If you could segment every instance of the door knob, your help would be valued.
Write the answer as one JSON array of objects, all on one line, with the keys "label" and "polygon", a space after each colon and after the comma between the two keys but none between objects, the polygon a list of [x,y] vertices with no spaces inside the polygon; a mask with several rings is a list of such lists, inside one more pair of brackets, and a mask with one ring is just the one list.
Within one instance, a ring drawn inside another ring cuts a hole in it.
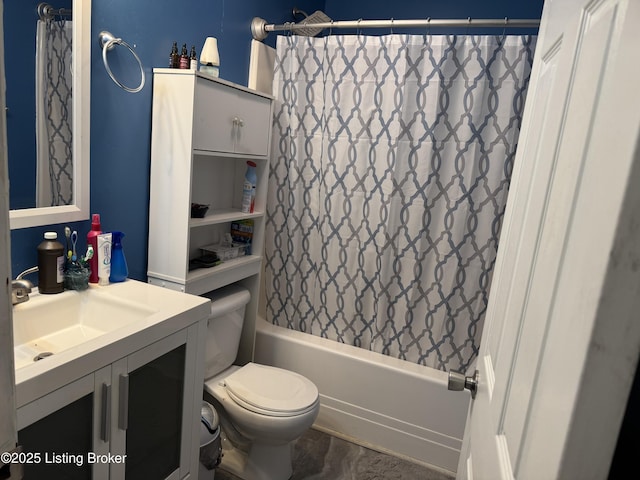
[{"label": "door knob", "polygon": [[460,391],[466,389],[470,391],[472,399],[474,399],[477,391],[479,373],[476,369],[473,376],[466,376],[462,373],[454,370],[450,370],[448,377],[448,390],[456,391]]}]

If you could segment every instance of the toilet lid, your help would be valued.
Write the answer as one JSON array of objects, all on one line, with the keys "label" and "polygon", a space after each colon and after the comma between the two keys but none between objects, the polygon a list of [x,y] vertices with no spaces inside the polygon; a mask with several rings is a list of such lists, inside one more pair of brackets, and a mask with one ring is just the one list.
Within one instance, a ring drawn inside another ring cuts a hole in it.
[{"label": "toilet lid", "polygon": [[270,366],[249,363],[233,373],[225,379],[225,387],[230,397],[240,405],[249,410],[257,413],[274,416],[292,416],[302,414],[314,407],[318,399],[318,389],[311,381],[297,373]]}]

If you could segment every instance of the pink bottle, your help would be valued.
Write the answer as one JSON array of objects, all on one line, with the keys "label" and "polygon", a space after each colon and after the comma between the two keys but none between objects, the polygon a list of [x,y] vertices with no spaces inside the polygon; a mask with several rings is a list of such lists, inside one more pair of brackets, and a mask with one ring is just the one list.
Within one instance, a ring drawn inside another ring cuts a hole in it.
[{"label": "pink bottle", "polygon": [[91,229],[87,235],[87,246],[92,245],[94,253],[93,257],[89,260],[90,270],[91,270],[89,280],[90,283],[98,283],[99,279],[98,274],[97,236],[102,233],[101,228],[100,218],[100,214],[92,214],[92,220]]}]

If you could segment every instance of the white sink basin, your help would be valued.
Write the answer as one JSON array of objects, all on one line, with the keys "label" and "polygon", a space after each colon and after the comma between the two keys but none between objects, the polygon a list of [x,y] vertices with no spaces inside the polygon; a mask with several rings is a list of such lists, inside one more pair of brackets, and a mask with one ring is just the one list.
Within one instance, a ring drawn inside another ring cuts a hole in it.
[{"label": "white sink basin", "polygon": [[90,289],[82,292],[70,291],[54,295],[32,294],[30,300],[22,304],[14,306],[13,315],[14,354],[16,370],[32,364],[40,359],[45,360],[47,356],[54,355],[131,324],[148,318],[156,313],[157,309],[142,302],[119,297],[109,293],[107,289]]},{"label": "white sink basin", "polygon": [[[92,285],[83,292],[71,291],[50,295],[31,293],[29,301],[13,306],[13,325],[16,393],[16,406],[20,408],[39,398],[79,379],[87,378],[102,369],[168,337],[186,340],[188,335],[199,337],[206,328],[206,321],[210,314],[210,300],[134,280],[104,286]],[[189,355],[197,355],[193,349]],[[192,339],[191,344],[199,343]],[[44,354],[44,358],[35,360]]]}]

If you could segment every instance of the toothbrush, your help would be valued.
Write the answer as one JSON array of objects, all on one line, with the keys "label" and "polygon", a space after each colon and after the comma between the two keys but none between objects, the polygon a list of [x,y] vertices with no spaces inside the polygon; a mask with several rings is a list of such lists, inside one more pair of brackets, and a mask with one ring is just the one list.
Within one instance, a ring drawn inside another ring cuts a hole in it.
[{"label": "toothbrush", "polygon": [[70,242],[71,230],[69,226],[65,226],[64,232],[65,230],[67,259],[71,260],[72,256],[72,252],[70,248]]},{"label": "toothbrush", "polygon": [[72,258],[71,256],[72,261],[76,261],[77,260],[76,249],[77,236],[78,237],[77,231],[74,230],[71,235],[71,239],[73,247]]}]

